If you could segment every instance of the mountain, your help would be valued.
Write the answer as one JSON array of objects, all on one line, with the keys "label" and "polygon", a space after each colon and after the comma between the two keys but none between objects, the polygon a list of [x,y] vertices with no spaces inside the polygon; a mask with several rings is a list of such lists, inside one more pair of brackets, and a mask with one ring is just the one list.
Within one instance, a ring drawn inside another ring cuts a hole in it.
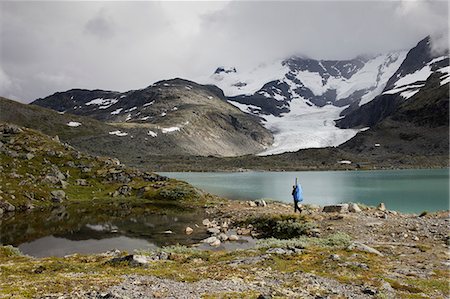
[{"label": "mountain", "polygon": [[274,145],[261,154],[274,154],[306,148],[336,146],[354,137],[360,131],[356,129],[344,129],[335,126],[335,120],[341,118],[343,111],[347,112],[369,102],[383,91],[389,79],[397,70],[405,58],[407,52],[395,52],[373,57],[358,57],[354,59],[338,61],[332,60],[318,60],[302,57],[292,57],[285,60],[263,65],[247,72],[240,73],[237,68],[218,67],[212,76],[200,80],[219,86],[223,89],[230,103],[238,107],[243,111],[262,117],[264,126],[274,134]]},{"label": "mountain", "polygon": [[395,152],[420,155],[448,155],[449,147],[449,92],[450,72],[448,51],[443,53],[433,53],[429,38],[425,38],[410,50],[406,58],[398,70],[389,80],[382,94],[378,96],[372,101],[351,112],[336,123],[342,128],[357,127],[370,127],[370,129],[360,133],[340,147],[356,152]]},{"label": "mountain", "polygon": [[74,89],[64,92],[59,92],[45,98],[36,100],[31,104],[53,109],[62,114],[72,114],[86,116],[120,127],[120,129],[109,133],[113,134],[124,143],[136,143],[136,139],[153,154],[177,154],[230,156],[257,153],[263,150],[272,143],[272,134],[261,125],[258,117],[244,113],[226,101],[222,92],[218,87],[207,85],[201,85],[191,81],[180,79],[171,79],[157,82],[143,89],[124,92]]},{"label": "mountain", "polygon": [[[420,95],[414,96],[422,91],[428,91],[427,94],[432,97],[439,95],[445,100],[445,91],[447,91],[447,101],[448,99],[448,82],[450,82],[450,72],[448,51],[443,53],[434,53],[432,50],[429,36],[421,41],[412,49],[408,53],[406,58],[398,69],[388,81],[382,93],[371,102],[356,109],[346,114],[345,117],[337,122],[338,126],[342,128],[367,127],[371,127],[384,119],[396,111],[403,103],[410,102],[414,102],[421,99],[426,102]],[[442,116],[442,120],[448,119],[448,111],[446,111],[444,106],[439,116]],[[439,84],[434,86],[433,92],[429,92],[431,83],[439,81]],[[424,117],[436,117],[437,115],[433,113],[426,113]],[[429,105],[433,104],[433,100],[429,100]]]}]

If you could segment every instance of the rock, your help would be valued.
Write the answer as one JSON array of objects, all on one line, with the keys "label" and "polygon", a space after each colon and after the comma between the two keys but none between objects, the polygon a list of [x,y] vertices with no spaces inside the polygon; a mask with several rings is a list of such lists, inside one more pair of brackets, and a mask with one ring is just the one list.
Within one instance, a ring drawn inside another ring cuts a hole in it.
[{"label": "rock", "polygon": [[220,233],[220,229],[215,227],[211,227],[213,228],[208,228],[207,231],[209,234],[216,235]]},{"label": "rock", "polygon": [[226,241],[228,240],[228,236],[224,233],[220,233],[218,237],[221,241]]},{"label": "rock", "polygon": [[25,156],[26,159],[29,160],[33,159],[35,156],[33,154],[29,153],[28,152]]},{"label": "rock", "polygon": [[267,250],[267,253],[280,254],[285,254],[288,252],[284,249],[280,248],[269,248],[271,249]]},{"label": "rock", "polygon": [[341,259],[339,255],[335,254],[331,254],[330,257],[331,260],[335,261],[339,261]]},{"label": "rock", "polygon": [[330,213],[340,213],[347,212],[349,209],[349,205],[347,204],[338,204],[336,205],[332,205],[324,206],[323,208],[323,212]]},{"label": "rock", "polygon": [[0,208],[5,212],[12,212],[16,210],[15,206],[11,204],[7,201],[0,201]]},{"label": "rock", "polygon": [[170,230],[167,230],[162,233],[166,234],[172,234],[174,233]]},{"label": "rock", "polygon": [[221,242],[219,239],[217,239],[213,242],[208,244],[210,244],[210,246],[216,247],[220,246]]},{"label": "rock", "polygon": [[0,127],[1,128],[0,131],[5,134],[17,134],[23,132],[23,130],[19,127],[15,125],[9,124],[5,124]]},{"label": "rock", "polygon": [[358,250],[366,252],[375,254],[381,256],[383,256],[383,254],[377,250],[369,246],[359,242],[354,242],[348,246],[347,249],[350,250]]},{"label": "rock", "polygon": [[185,232],[188,236],[189,235],[193,233],[193,229],[192,228],[188,226],[187,228],[186,226]]},{"label": "rock", "polygon": [[88,184],[86,180],[87,179],[77,179],[76,181],[76,185],[81,186],[88,186]]},{"label": "rock", "polygon": [[236,235],[233,234],[229,236],[228,239],[230,241],[235,241],[239,240],[239,237]]},{"label": "rock", "polygon": [[250,207],[257,207],[257,206],[256,202],[252,201],[249,201],[247,202]]},{"label": "rock", "polygon": [[359,206],[355,203],[351,203],[349,206],[349,212],[356,213],[358,213],[362,211]]},{"label": "rock", "polygon": [[58,184],[60,184],[62,189],[66,189],[68,187],[69,183],[63,180],[62,180],[58,182],[60,183]]},{"label": "rock", "polygon": [[51,191],[51,200],[55,202],[59,203],[63,202],[66,198],[66,195],[64,191],[60,190],[53,190],[55,191]]},{"label": "rock", "polygon": [[125,196],[129,196],[131,195],[132,187],[131,187],[127,185],[123,185],[117,189],[118,194],[121,195]]},{"label": "rock", "polygon": [[241,228],[237,229],[237,234],[240,235],[250,235],[252,231],[251,229],[247,228]]},{"label": "rock", "polygon": [[382,211],[386,211],[386,208],[384,203],[380,203],[377,207],[378,210]]},{"label": "rock", "polygon": [[255,201],[256,205],[262,207],[266,207],[267,205],[267,203],[263,200],[262,199],[260,200]]},{"label": "rock", "polygon": [[221,228],[226,229],[228,229],[229,225],[228,222],[224,221],[221,226]]},{"label": "rock", "polygon": [[259,299],[269,299],[274,298],[272,296],[267,294],[265,294],[267,295],[261,294],[256,298]]},{"label": "rock", "polygon": [[204,219],[202,222],[203,225],[205,226],[209,226],[211,222],[210,221],[209,219]]},{"label": "rock", "polygon": [[214,236],[212,236],[210,237],[205,239],[200,242],[210,244],[217,241],[215,240],[218,240],[218,238]]},{"label": "rock", "polygon": [[364,288],[362,292],[365,294],[373,296],[377,294],[377,291],[374,289],[370,288],[366,287],[368,288]]},{"label": "rock", "polygon": [[114,258],[107,262],[107,263],[112,264],[116,264],[124,262],[126,262],[131,266],[144,266],[148,264],[148,263],[153,260],[148,256],[140,255],[126,255],[128,256]]},{"label": "rock", "polygon": [[4,212],[4,211],[1,207],[0,210],[0,217]]}]

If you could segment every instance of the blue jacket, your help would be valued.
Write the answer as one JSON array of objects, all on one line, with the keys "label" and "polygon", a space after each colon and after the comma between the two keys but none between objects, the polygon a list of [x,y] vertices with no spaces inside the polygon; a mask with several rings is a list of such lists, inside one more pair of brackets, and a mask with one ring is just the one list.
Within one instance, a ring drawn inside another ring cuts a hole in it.
[{"label": "blue jacket", "polygon": [[295,188],[292,193],[293,197],[295,202],[299,202],[303,201],[303,195],[302,188],[300,184],[297,184],[295,187]]}]

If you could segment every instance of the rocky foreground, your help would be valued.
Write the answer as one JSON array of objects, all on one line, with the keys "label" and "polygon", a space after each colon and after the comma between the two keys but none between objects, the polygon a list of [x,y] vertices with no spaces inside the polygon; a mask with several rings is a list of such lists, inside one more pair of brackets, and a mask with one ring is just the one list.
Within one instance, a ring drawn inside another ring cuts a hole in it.
[{"label": "rocky foreground", "polygon": [[[0,257],[0,298],[36,297],[41,298],[449,298],[449,235],[450,221],[448,212],[426,213],[419,215],[407,215],[387,210],[382,204],[378,208],[359,206],[355,204],[321,207],[304,205],[301,215],[292,213],[292,206],[275,202],[243,202],[220,200],[218,204],[204,206],[209,219],[200,219],[185,229],[187,234],[194,230],[207,229],[211,236],[200,245],[201,249],[194,247],[175,246],[164,248],[154,252],[142,252],[128,253],[115,251],[89,256],[73,255],[62,258],[47,258],[39,259],[23,256],[11,247],[2,247]],[[220,250],[223,245],[234,243],[247,236],[252,236],[257,240],[252,248],[243,250]]]}]

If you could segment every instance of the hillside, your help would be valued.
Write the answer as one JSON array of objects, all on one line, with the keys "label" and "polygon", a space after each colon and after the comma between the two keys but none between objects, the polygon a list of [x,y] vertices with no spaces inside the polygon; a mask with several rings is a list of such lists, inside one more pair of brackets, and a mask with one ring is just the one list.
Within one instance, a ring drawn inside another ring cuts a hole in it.
[{"label": "hillside", "polygon": [[178,182],[156,174],[128,168],[117,159],[104,157],[95,157],[79,152],[69,145],[39,132],[26,128],[0,122],[0,217],[3,213],[38,208],[43,208],[57,204],[65,204],[77,202],[100,202],[107,203],[116,198],[125,198],[131,205],[136,199],[143,200],[171,200],[176,199],[176,192],[184,192],[184,199],[200,198],[200,193],[185,183]]},{"label": "hillside", "polygon": [[158,82],[143,89],[130,91],[122,93],[109,91],[75,89],[64,92],[60,92],[45,98],[36,100],[33,104],[56,110],[61,113],[68,113],[87,116],[121,127],[116,134],[125,143],[141,143],[147,147],[147,151],[157,154],[215,155],[220,156],[232,156],[256,153],[261,151],[272,143],[271,133],[261,125],[258,117],[248,115],[225,101],[221,90],[214,86],[200,85],[190,81],[179,79],[172,79]]}]

